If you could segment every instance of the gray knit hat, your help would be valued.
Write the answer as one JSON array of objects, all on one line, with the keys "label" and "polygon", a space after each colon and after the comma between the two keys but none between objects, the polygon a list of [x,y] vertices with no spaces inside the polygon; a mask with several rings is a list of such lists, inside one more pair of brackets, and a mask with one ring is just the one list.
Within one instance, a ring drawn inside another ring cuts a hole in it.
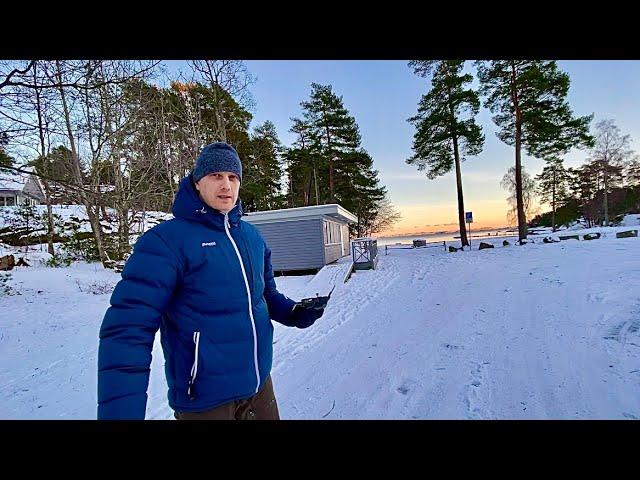
[{"label": "gray knit hat", "polygon": [[193,180],[197,182],[206,175],[217,172],[234,172],[242,182],[242,165],[239,157],[235,149],[227,143],[221,142],[215,142],[204,147],[197,158],[195,167],[193,171]]}]

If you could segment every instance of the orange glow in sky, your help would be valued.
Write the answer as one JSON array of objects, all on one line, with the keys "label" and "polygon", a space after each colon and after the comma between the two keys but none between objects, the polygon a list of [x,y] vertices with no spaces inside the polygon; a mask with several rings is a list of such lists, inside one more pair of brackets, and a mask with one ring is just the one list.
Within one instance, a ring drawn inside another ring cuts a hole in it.
[{"label": "orange glow in sky", "polygon": [[[457,203],[441,204],[437,206],[421,205],[394,205],[403,217],[390,230],[377,234],[381,236],[385,236],[426,233],[458,231]],[[471,229],[476,230],[509,226],[506,217],[508,206],[505,200],[488,200],[475,203],[472,211],[474,223],[471,224]]]}]

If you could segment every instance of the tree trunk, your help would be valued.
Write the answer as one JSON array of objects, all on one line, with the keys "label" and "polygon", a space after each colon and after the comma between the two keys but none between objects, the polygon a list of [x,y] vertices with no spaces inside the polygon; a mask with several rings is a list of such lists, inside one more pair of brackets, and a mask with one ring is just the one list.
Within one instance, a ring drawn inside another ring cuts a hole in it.
[{"label": "tree trunk", "polygon": [[[29,222],[29,218],[30,218],[28,210],[24,210],[27,212],[25,216],[26,224],[26,230],[24,236],[24,241],[25,253],[28,252],[29,238],[30,233]],[[19,197],[16,197],[16,204],[19,204]]]},{"label": "tree trunk", "polygon": [[47,209],[47,235],[48,253],[55,256],[55,252],[53,242],[54,229],[51,196],[49,184],[47,180],[41,179],[45,192],[45,201]]},{"label": "tree trunk", "polygon": [[221,141],[226,143],[227,142],[226,135],[226,130],[221,112],[219,112],[219,108],[217,106],[216,111],[216,118]]},{"label": "tree trunk", "polygon": [[448,104],[452,129],[456,177],[458,204],[459,228],[460,232],[461,246],[469,246],[465,223],[465,216],[461,174],[461,166],[458,141],[458,137],[455,128],[455,112],[451,100],[451,90],[449,87],[448,92]]},{"label": "tree trunk", "polygon": [[462,246],[469,246],[465,222],[465,215],[462,186],[461,173],[461,167],[459,155],[458,141],[455,136],[453,140],[456,174],[456,178],[458,202],[458,208],[459,224],[461,243]]},{"label": "tree trunk", "polygon": [[333,172],[333,160],[331,157],[329,160],[329,175],[330,195],[330,203],[334,203],[334,193]]},{"label": "tree trunk", "polygon": [[319,192],[318,187],[317,176],[315,167],[314,166],[313,172],[315,187],[316,205],[319,205]]},{"label": "tree trunk", "polygon": [[78,155],[71,125],[69,111],[64,90],[59,60],[56,60],[58,79],[60,84],[59,89],[62,102],[64,118],[66,123],[67,135],[70,145],[72,154],[73,172],[76,183],[79,188],[78,191],[80,199],[86,210],[92,230],[101,262],[105,265],[109,258],[104,250],[101,235],[101,227],[98,219],[93,210],[92,205],[84,188],[80,163],[79,155]]},{"label": "tree trunk", "polygon": [[556,170],[554,166],[553,173],[552,195],[552,232],[556,231],[555,215],[556,207]]},{"label": "tree trunk", "polygon": [[291,166],[290,161],[287,162],[288,188],[288,204],[289,208],[293,208],[294,206],[293,186],[292,179],[291,170]]},{"label": "tree trunk", "polygon": [[517,205],[518,223],[519,241],[521,242],[527,238],[527,232],[526,217],[524,208],[522,182],[521,163],[521,126],[518,121],[516,124],[516,143],[515,141],[516,155],[516,195]]},{"label": "tree trunk", "polygon": [[129,252],[130,247],[129,242],[129,236],[130,228],[128,214],[129,212],[127,208],[122,205],[118,210],[119,221],[118,238],[118,258],[119,260],[123,259],[124,255]]},{"label": "tree trunk", "polygon": [[218,83],[212,79],[211,82],[211,87],[213,91],[214,99],[215,111],[215,115],[218,132],[221,141],[226,143],[226,128],[223,115],[222,114],[222,109],[218,98],[217,89]]},{"label": "tree trunk", "polygon": [[[41,182],[44,188],[45,201],[47,208],[47,234],[48,254],[55,255],[53,240],[54,228],[51,201],[51,194],[48,180],[41,178]],[[40,101],[40,90],[35,88],[36,102],[36,108],[38,119],[38,128],[40,143],[42,163],[42,168],[46,176],[48,176],[48,160],[47,151],[44,138],[44,129],[42,117],[42,105]],[[37,84],[37,78],[36,74],[37,66],[35,62],[33,71],[34,75],[34,85]]]},{"label": "tree trunk", "polygon": [[307,183],[307,187],[303,193],[304,193],[304,206],[309,206],[311,201],[311,194],[313,182],[313,172],[309,171],[308,181]]},{"label": "tree trunk", "polygon": [[[329,159],[328,157],[329,165],[329,203],[334,203],[334,191],[333,168],[333,154],[331,146],[331,137],[329,129],[327,124],[325,122],[325,127],[327,142],[327,146],[329,154]],[[323,119],[325,119],[324,112],[323,110]]]},{"label": "tree trunk", "polygon": [[512,70],[511,81],[512,97],[515,113],[515,125],[516,129],[515,136],[515,164],[516,170],[515,174],[516,180],[516,195],[518,222],[519,241],[520,243],[527,238],[527,233],[526,216],[524,211],[523,192],[522,187],[521,160],[522,138],[522,114],[519,107],[518,100],[518,94],[516,86],[516,75],[515,64],[511,61]]},{"label": "tree trunk", "polygon": [[608,190],[608,178],[607,165],[606,163],[603,170],[604,172],[604,193],[603,198],[604,218],[605,226],[609,226],[608,203],[608,194],[607,196]]}]

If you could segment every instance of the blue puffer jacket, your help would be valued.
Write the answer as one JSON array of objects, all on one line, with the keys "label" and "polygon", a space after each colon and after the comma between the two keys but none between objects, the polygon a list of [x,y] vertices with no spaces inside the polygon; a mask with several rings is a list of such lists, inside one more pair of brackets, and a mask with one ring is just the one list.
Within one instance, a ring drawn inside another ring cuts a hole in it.
[{"label": "blue puffer jacket", "polygon": [[143,419],[145,415],[152,348],[156,332],[160,327],[170,407],[178,411],[202,411],[255,394],[269,375],[271,370],[273,328],[270,318],[290,326],[289,315],[295,302],[277,291],[271,264],[271,252],[256,227],[241,221],[241,202],[226,216],[204,204],[198,195],[189,176],[182,180],[173,208],[175,218],[154,227],[139,239],[122,273],[122,279],[115,288],[101,327],[98,360],[98,419]]}]

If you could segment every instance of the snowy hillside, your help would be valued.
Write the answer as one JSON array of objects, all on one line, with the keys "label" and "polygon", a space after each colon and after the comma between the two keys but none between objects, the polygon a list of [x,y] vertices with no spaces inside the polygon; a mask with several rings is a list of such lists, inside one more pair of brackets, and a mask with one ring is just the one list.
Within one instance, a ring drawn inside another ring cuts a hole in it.
[{"label": "snowy hillside", "polygon": [[[82,232],[91,232],[91,228],[84,205],[53,205],[52,210],[54,217],[55,231],[59,236],[70,237],[75,231]],[[157,224],[174,217],[171,213],[149,211],[137,213],[130,218],[131,232],[143,233]],[[5,229],[13,228],[17,225],[24,226],[25,220],[21,215],[19,207],[1,207],[0,212],[0,233]],[[29,219],[30,237],[46,236],[45,220]],[[107,209],[110,221],[102,220],[101,222],[103,229],[106,233],[116,232],[118,228],[117,214],[111,209]],[[38,216],[43,217],[46,213],[46,205],[39,205],[34,207]]]}]

